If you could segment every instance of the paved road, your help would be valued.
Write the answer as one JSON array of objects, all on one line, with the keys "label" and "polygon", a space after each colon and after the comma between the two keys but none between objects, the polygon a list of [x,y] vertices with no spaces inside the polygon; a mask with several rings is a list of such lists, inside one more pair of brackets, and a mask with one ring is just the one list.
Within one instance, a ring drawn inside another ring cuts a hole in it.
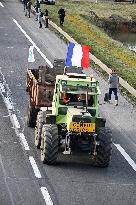
[{"label": "paved road", "polygon": [[[43,165],[40,161],[40,154],[34,145],[34,130],[26,127],[25,122],[26,120],[27,106],[29,100],[25,91],[26,71],[27,67],[35,67],[46,63],[46,56],[52,64],[54,58],[66,58],[67,45],[47,29],[38,29],[38,23],[34,21],[34,17],[28,18],[24,16],[23,5],[16,0],[3,0],[0,5],[0,65],[1,69],[0,74],[0,85],[2,94],[0,97],[0,193],[1,205],[15,204],[24,205],[44,204],[67,205],[76,205],[80,204],[85,205],[136,205],[136,147],[136,109],[120,95],[120,104],[116,108],[112,105],[103,104],[103,94],[100,100],[101,104],[101,114],[107,118],[107,125],[113,130],[113,141],[114,141],[112,157],[110,166],[106,169],[95,168],[91,166],[89,160],[82,156],[78,157],[60,156],[56,166],[51,166]],[[28,65],[27,60],[29,46],[35,43],[34,53],[36,62]],[[106,92],[107,84],[99,75],[95,74],[97,79],[99,79],[102,93]],[[8,112],[3,100],[5,100],[8,110]]]}]

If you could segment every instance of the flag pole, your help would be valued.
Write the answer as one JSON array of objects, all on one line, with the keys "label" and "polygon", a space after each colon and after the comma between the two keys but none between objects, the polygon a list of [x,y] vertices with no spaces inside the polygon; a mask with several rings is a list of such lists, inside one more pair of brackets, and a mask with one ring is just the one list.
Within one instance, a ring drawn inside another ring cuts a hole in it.
[{"label": "flag pole", "polygon": [[64,70],[63,75],[67,74],[66,73],[66,66],[64,66]]}]

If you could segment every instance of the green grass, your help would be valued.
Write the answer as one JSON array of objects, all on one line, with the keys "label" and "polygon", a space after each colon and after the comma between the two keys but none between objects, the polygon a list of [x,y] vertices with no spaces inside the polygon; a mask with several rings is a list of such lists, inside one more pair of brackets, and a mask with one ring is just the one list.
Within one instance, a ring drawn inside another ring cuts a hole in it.
[{"label": "green grass", "polygon": [[66,12],[65,22],[63,27],[63,31],[64,30],[80,44],[89,44],[92,46],[91,53],[95,55],[98,58],[110,68],[115,68],[119,75],[120,76],[136,89],[136,54],[125,47],[120,42],[116,41],[111,38],[105,33],[103,29],[102,29],[97,26],[91,21],[90,10],[96,13],[99,18],[104,18],[106,19],[113,14],[119,15],[127,21],[134,19],[136,23],[136,4],[124,3],[97,3],[99,4],[94,3],[66,0],[56,0],[56,5],[48,5],[42,4],[41,8],[44,12],[45,8],[47,8],[49,12],[49,18],[55,23],[59,26],[58,11],[60,7],[65,8]]}]

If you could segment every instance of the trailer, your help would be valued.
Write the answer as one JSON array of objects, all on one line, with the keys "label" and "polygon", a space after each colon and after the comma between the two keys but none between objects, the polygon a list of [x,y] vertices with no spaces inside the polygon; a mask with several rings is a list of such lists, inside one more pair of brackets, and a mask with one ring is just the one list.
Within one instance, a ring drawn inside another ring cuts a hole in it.
[{"label": "trailer", "polygon": [[45,107],[48,109],[47,110],[52,106],[53,94],[54,94],[55,82],[56,75],[61,74],[63,74],[64,66],[64,60],[59,59],[55,59],[53,64],[53,68],[51,68],[47,66],[39,66],[38,69],[34,69],[30,68],[27,69],[26,84],[26,90],[29,96],[29,101],[27,111],[27,126],[30,127],[35,127],[37,115],[41,107]]}]

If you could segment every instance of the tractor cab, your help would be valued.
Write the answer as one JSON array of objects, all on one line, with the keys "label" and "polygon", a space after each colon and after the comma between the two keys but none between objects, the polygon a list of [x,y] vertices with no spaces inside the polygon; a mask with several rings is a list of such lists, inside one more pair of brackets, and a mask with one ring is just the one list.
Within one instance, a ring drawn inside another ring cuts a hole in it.
[{"label": "tractor cab", "polygon": [[88,77],[84,74],[71,73],[67,73],[64,75],[60,75],[56,76],[56,81],[52,106],[52,114],[57,116],[58,120],[59,118],[59,123],[62,122],[67,123],[67,113],[70,108],[79,109],[85,112],[89,113],[93,116],[97,116],[99,115],[98,104],[98,98],[100,94],[99,83],[92,77]]}]

